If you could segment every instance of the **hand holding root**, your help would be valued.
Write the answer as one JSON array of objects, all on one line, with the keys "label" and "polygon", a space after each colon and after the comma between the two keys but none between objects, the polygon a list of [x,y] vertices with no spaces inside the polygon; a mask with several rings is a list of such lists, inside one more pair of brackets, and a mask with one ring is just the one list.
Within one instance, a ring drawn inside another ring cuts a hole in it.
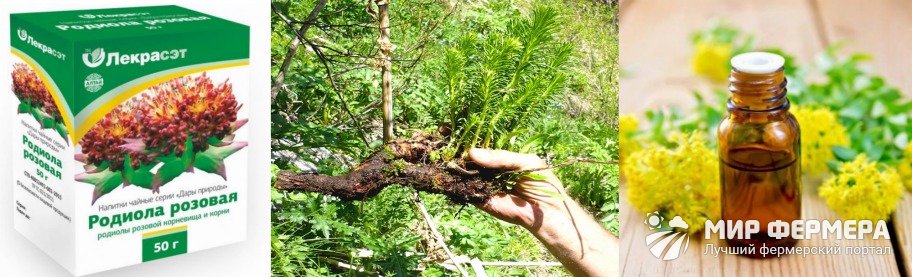
[{"label": "hand holding root", "polygon": [[510,193],[500,192],[493,196],[486,202],[478,207],[501,220],[527,227],[541,224],[542,208],[554,210],[565,210],[564,200],[566,195],[565,189],[559,180],[548,167],[547,162],[532,154],[522,154],[501,150],[476,149],[468,151],[470,161],[484,168],[502,171],[521,171],[542,169],[529,172],[519,176]]},{"label": "hand holding root", "polygon": [[566,192],[560,181],[543,160],[534,155],[522,154],[499,150],[471,149],[468,157],[477,164],[488,169],[496,169],[522,173],[510,193],[497,193],[486,202],[476,206],[502,220],[522,226],[527,229],[540,240],[551,253],[572,273],[577,276],[612,276],[618,274],[619,255],[617,238],[612,236],[582,208],[573,200],[566,196]]}]

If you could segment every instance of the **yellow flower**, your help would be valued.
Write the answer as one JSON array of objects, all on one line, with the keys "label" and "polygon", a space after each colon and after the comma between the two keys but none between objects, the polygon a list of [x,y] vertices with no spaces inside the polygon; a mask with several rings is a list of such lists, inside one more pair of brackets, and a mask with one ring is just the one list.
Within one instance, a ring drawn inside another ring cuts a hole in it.
[{"label": "yellow flower", "polygon": [[628,185],[627,196],[632,205],[642,212],[664,211],[670,216],[680,216],[691,228],[687,229],[691,233],[701,230],[706,220],[717,220],[720,215],[720,199],[719,166],[716,152],[706,147],[705,135],[701,133],[672,134],[669,140],[677,145],[671,149],[655,144],[648,145],[642,150],[631,153],[624,162],[622,169]]},{"label": "yellow flower", "polygon": [[625,115],[621,115],[619,119],[619,136],[620,158],[622,161],[631,153],[640,149],[641,147],[638,141],[633,136],[638,128],[638,120],[633,115],[627,114]]},{"label": "yellow flower", "polygon": [[695,48],[693,56],[691,60],[691,65],[694,72],[699,75],[707,77],[714,81],[721,82],[725,81],[729,77],[730,71],[729,62],[733,54],[733,48],[731,43],[727,43],[710,41],[700,41],[695,43]]},{"label": "yellow flower", "polygon": [[819,194],[826,202],[829,207],[834,210],[843,218],[860,220],[865,219],[872,220],[887,219],[895,209],[903,193],[902,185],[899,174],[892,168],[885,168],[883,171],[879,170],[875,162],[868,161],[865,154],[860,154],[852,161],[840,164],[837,174],[824,182],[819,189]]},{"label": "yellow flower", "polygon": [[897,166],[897,170],[907,190],[912,191],[912,143],[909,143],[904,150],[903,157],[899,162]]},{"label": "yellow flower", "polygon": [[832,149],[835,146],[849,146],[849,140],[846,129],[842,124],[840,124],[835,113],[826,108],[800,107],[792,109],[792,113],[798,121],[800,126],[802,162],[801,163],[802,171],[810,175],[817,175],[828,171],[827,162],[835,159]]}]

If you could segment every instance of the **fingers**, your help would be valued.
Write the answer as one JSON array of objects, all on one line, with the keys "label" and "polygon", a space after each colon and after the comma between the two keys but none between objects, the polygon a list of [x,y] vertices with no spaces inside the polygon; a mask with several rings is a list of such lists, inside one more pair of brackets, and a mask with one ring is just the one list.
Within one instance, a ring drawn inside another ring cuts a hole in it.
[{"label": "fingers", "polygon": [[534,220],[536,213],[536,207],[520,197],[510,194],[500,193],[495,195],[486,202],[482,204],[476,204],[477,207],[484,211],[501,220],[517,225],[526,226],[530,225]]},{"label": "fingers", "polygon": [[493,169],[518,170],[526,170],[546,167],[547,165],[544,160],[533,154],[523,154],[502,150],[493,150],[477,148],[473,148],[468,151],[469,158],[477,164],[483,167]]},{"label": "fingers", "polygon": [[544,176],[545,180],[534,180],[526,176],[521,176],[519,186],[514,187],[514,193],[518,195],[527,196],[534,196],[547,193],[543,193],[538,191],[555,191],[559,194],[563,194],[563,190],[560,180],[549,170],[547,170],[548,164],[537,156],[532,154],[523,154],[502,150],[493,150],[477,148],[473,148],[468,151],[469,158],[477,164],[483,167],[491,169],[498,169],[514,171],[519,170],[537,170],[536,173]]},{"label": "fingers", "polygon": [[[545,161],[532,154],[522,154],[508,151],[473,148],[468,151],[469,158],[480,166],[491,169],[498,169],[510,171],[518,171],[533,170],[538,177],[534,177],[525,174],[519,177],[515,186],[513,186],[509,200],[496,198],[489,201],[483,209],[492,214],[504,214],[503,210],[498,213],[499,207],[514,207],[515,211],[519,202],[509,201],[510,200],[522,200],[552,208],[559,208],[566,193],[560,181],[548,167]],[[509,220],[499,217],[503,220]]]}]

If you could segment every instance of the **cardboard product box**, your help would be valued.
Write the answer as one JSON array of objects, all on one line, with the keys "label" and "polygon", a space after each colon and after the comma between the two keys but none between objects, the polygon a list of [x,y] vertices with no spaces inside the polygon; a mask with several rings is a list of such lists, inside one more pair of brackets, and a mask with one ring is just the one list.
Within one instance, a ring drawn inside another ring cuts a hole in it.
[{"label": "cardboard product box", "polygon": [[18,102],[17,112],[10,112],[14,152],[13,188],[14,228],[75,275],[94,273],[242,241],[246,238],[247,149],[247,128],[249,89],[249,27],[177,6],[142,7],[14,14],[10,15],[12,93]]}]

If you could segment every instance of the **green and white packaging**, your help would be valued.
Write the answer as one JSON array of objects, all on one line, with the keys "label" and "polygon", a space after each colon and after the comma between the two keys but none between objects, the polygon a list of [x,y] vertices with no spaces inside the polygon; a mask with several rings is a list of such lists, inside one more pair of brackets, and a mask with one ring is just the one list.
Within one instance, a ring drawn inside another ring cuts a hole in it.
[{"label": "green and white packaging", "polygon": [[14,137],[13,166],[14,228],[72,273],[83,275],[243,241],[246,236],[247,208],[247,128],[249,89],[249,27],[223,19],[175,6],[142,7],[15,14],[10,15],[12,93],[18,102],[17,112],[8,111]]}]

